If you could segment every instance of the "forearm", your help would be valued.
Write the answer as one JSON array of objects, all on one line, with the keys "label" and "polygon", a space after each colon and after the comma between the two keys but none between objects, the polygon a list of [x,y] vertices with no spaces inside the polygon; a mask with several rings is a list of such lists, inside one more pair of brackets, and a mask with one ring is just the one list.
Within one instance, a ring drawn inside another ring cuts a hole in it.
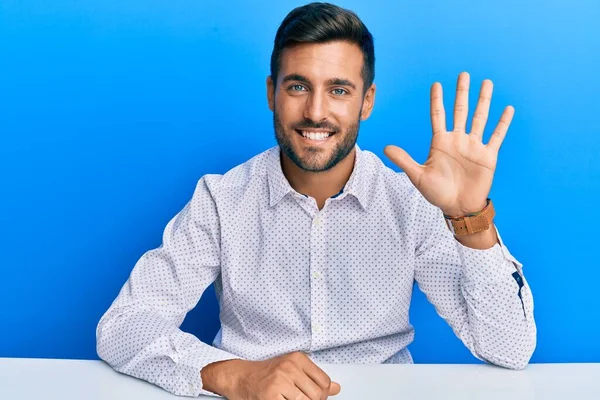
[{"label": "forearm", "polygon": [[520,265],[510,261],[499,243],[495,248],[486,250],[477,250],[462,248],[460,252],[464,258],[464,273],[461,291],[466,302],[466,320],[458,334],[473,353],[486,361],[508,368],[520,369],[526,366],[536,346],[536,327],[533,314],[533,300],[530,289],[523,275]]},{"label": "forearm", "polygon": [[425,221],[428,217],[435,222],[424,226],[418,236],[421,240],[416,248],[415,279],[440,316],[446,320],[456,334],[476,357],[504,367],[517,369],[522,368],[528,363],[536,344],[536,328],[533,316],[533,301],[529,287],[522,273],[522,264],[512,256],[504,244],[500,233],[492,223],[488,230],[465,236],[454,236],[444,220],[445,212],[424,201],[421,205]]},{"label": "forearm", "polygon": [[175,324],[149,309],[132,308],[128,309],[116,309],[106,314],[99,323],[97,330],[97,354],[117,371],[151,382],[176,395],[195,396],[212,393],[204,390],[200,374],[201,369],[206,365],[220,360],[238,358],[233,355],[203,343],[196,337],[179,329]]},{"label": "forearm", "polygon": [[195,306],[205,290],[220,274],[220,226],[215,202],[209,189],[208,181],[215,183],[218,178],[214,176],[205,176],[198,183],[192,199],[167,225],[164,231],[162,246],[144,253],[138,261],[116,299],[101,319],[97,328],[97,354],[118,371],[149,381],[175,394],[189,396],[212,393],[202,391],[201,370],[205,365],[225,359],[239,358],[234,355],[201,342],[198,338],[179,329],[187,313]]}]

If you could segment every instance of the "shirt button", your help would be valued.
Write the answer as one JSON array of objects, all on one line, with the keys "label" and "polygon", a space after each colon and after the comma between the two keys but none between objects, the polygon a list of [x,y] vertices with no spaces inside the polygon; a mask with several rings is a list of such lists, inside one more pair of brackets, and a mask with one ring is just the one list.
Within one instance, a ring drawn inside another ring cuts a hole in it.
[{"label": "shirt button", "polygon": [[317,217],[318,218],[315,218],[314,222],[316,225],[320,225],[321,223],[321,219]]},{"label": "shirt button", "polygon": [[318,279],[319,277],[320,279],[321,275],[318,271],[314,271],[316,272],[313,272],[313,277]]},{"label": "shirt button", "polygon": [[320,333],[321,331],[321,325],[317,324],[314,326],[314,330],[316,333]]}]

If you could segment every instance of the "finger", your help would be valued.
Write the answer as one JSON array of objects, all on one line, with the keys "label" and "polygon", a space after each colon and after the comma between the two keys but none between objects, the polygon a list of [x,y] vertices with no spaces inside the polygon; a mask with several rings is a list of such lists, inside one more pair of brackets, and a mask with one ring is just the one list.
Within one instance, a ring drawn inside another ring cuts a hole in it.
[{"label": "finger", "polygon": [[309,378],[321,389],[324,395],[323,398],[326,398],[330,393],[330,388],[332,383],[330,377],[319,367],[314,363],[306,353],[302,353],[303,357],[299,361],[299,366],[306,375]]},{"label": "finger", "polygon": [[511,122],[514,115],[514,108],[511,106],[507,106],[504,111],[497,126],[488,143],[487,146],[498,151],[505,137]]},{"label": "finger", "polygon": [[404,150],[396,146],[392,145],[385,146],[384,152],[388,158],[392,161],[404,171],[407,175],[413,184],[418,188],[420,179],[422,173],[423,167],[419,164]]},{"label": "finger", "polygon": [[313,378],[303,372],[299,372],[298,374],[294,376],[294,382],[297,388],[301,390],[309,399],[314,400],[321,400],[326,399],[329,391],[329,385],[324,387],[317,384]]},{"label": "finger", "polygon": [[308,365],[303,366],[303,370],[310,379],[321,389],[325,396],[323,397],[336,395],[341,392],[341,387],[339,383],[331,381],[330,377],[320,368],[309,360],[312,365]]},{"label": "finger", "polygon": [[476,137],[481,141],[485,126],[487,122],[493,89],[493,84],[491,80],[485,79],[482,84],[478,101],[475,112],[473,116],[472,125],[470,135]]},{"label": "finger", "polygon": [[456,94],[454,110],[454,125],[453,130],[457,132],[465,132],[466,125],[468,113],[468,93],[469,89],[470,75],[466,72],[462,72],[458,77]]},{"label": "finger", "polygon": [[341,385],[340,384],[336,382],[332,382],[330,387],[329,394],[330,396],[334,396],[340,393],[341,389]]},{"label": "finger", "polygon": [[438,133],[445,133],[446,129],[445,112],[443,102],[443,92],[441,84],[439,82],[435,82],[431,87],[430,92],[430,110],[432,129],[434,135]]},{"label": "finger", "polygon": [[299,389],[295,386],[291,385],[283,388],[282,387],[281,394],[285,399],[290,400],[312,400],[308,397]]}]

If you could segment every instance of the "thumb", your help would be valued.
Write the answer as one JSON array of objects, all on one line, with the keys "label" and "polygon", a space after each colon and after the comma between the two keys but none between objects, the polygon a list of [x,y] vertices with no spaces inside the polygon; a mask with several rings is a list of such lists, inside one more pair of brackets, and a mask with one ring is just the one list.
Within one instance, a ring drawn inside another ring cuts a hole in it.
[{"label": "thumb", "polygon": [[404,171],[412,182],[418,182],[422,171],[423,167],[419,164],[404,150],[394,145],[389,145],[384,148],[384,152],[388,158]]},{"label": "thumb", "polygon": [[334,396],[340,393],[341,389],[341,387],[339,383],[335,382],[332,381],[329,390],[329,394],[327,395]]}]

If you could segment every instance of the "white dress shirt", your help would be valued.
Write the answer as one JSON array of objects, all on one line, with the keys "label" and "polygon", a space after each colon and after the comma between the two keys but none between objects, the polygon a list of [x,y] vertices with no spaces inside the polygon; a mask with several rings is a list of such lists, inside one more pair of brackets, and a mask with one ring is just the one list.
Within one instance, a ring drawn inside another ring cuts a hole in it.
[{"label": "white dress shirt", "polygon": [[[476,358],[508,368],[519,369],[527,365],[536,344],[532,294],[522,272],[522,265],[511,255],[498,234],[500,242],[485,250],[468,248],[457,241],[445,224],[442,211],[428,202],[412,184],[405,173],[393,172],[374,154],[356,147],[355,167],[343,190],[318,209],[315,199],[294,191],[282,172],[278,145],[221,175],[211,174],[201,177],[190,201],[166,226],[161,246],[142,255],[114,302],[100,320],[96,330],[98,355],[116,370],[153,383],[177,395],[195,396],[212,393],[202,389],[200,370],[209,363],[234,358],[261,360],[296,351],[304,351],[317,363],[412,363],[408,347],[415,334],[408,317],[414,280],[437,311]],[[205,289],[213,282],[220,308],[221,327],[211,346],[179,328],[187,313],[195,307]]]}]

